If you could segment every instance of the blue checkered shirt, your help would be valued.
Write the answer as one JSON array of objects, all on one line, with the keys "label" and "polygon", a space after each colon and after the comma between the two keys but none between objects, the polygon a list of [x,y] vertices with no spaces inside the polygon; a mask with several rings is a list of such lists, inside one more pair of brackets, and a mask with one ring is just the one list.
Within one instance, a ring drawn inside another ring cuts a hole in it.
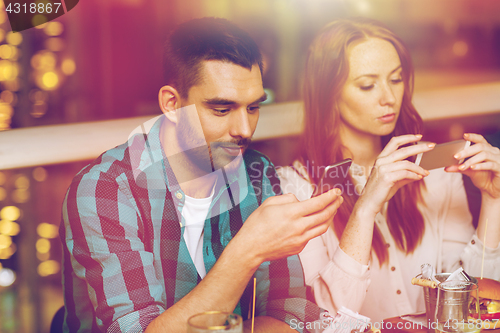
[{"label": "blue checkered shirt", "polygon": [[[182,236],[185,228],[181,213],[184,203],[184,195],[166,158],[159,139],[161,120],[153,119],[149,132],[142,127],[129,138],[128,142],[106,152],[76,175],[69,188],[63,204],[63,221],[60,232],[63,243],[63,282],[65,302],[64,332],[143,332],[151,321],[191,291],[201,281]],[[224,174],[217,180],[213,200],[204,226],[203,249],[205,268],[208,273],[224,249],[251,213],[267,198],[280,193],[279,180],[271,163],[264,155],[248,149],[239,168],[231,174]],[[312,322],[320,317],[320,309],[307,299],[302,270],[298,257],[292,256],[279,260],[263,263],[256,272],[257,285],[256,316],[270,316],[287,323]],[[246,288],[234,312],[248,319],[253,291],[253,278]]]}]

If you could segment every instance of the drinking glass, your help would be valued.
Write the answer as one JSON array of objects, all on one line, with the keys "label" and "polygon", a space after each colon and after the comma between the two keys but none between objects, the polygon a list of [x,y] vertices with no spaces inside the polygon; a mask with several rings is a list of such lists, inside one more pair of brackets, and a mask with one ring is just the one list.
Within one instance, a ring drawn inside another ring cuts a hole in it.
[{"label": "drinking glass", "polygon": [[479,302],[475,302],[478,298],[478,285],[469,281],[446,281],[438,284],[438,290],[436,312],[436,322],[434,327],[437,333],[447,332],[448,333],[471,333],[480,332],[481,328],[481,324],[472,319],[472,314],[476,313],[479,314]]},{"label": "drinking glass", "polygon": [[242,317],[233,313],[217,311],[210,311],[197,314],[188,319],[188,333],[214,333],[218,332],[225,333],[243,333]]}]

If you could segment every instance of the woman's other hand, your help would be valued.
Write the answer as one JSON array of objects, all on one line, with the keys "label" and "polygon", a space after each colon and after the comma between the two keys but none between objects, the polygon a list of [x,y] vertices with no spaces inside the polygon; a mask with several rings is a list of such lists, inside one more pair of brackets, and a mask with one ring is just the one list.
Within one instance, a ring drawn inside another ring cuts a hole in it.
[{"label": "woman's other hand", "polygon": [[463,164],[447,167],[445,170],[449,172],[461,172],[469,176],[476,187],[481,190],[482,194],[486,194],[493,199],[500,199],[500,150],[492,146],[479,134],[466,133],[463,138],[470,141],[475,144],[466,148],[456,154],[455,157],[458,160],[468,158]]},{"label": "woman's other hand", "polygon": [[361,195],[360,200],[371,215],[376,215],[382,208],[385,202],[391,199],[398,190],[403,186],[414,181],[418,181],[429,174],[428,171],[406,159],[411,156],[432,150],[435,145],[434,143],[413,145],[401,148],[401,146],[411,143],[417,142],[421,139],[422,135],[403,135],[392,138],[379,155],[371,172],[366,185]]}]

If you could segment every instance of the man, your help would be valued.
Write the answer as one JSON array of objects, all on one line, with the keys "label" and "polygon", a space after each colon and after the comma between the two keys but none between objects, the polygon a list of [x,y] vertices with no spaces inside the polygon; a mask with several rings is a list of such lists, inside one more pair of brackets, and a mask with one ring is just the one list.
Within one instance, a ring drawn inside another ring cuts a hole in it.
[{"label": "man", "polygon": [[204,18],[182,24],[170,35],[165,48],[165,86],[159,90],[159,104],[164,115],[144,124],[130,136],[128,143],[107,151],[77,175],[70,186],[63,207],[64,283],[66,312],[64,330],[71,332],[96,331],[119,332],[185,332],[189,316],[206,311],[217,310],[237,313],[248,320],[253,291],[253,276],[257,279],[255,332],[288,332],[291,320],[309,322],[319,319],[319,309],[306,298],[301,266],[296,255],[309,240],[326,231],[328,223],[342,201],[334,190],[304,202],[298,202],[293,195],[280,195],[279,181],[272,165],[266,157],[247,148],[257,124],[260,103],[266,98],[262,85],[262,59],[256,44],[245,32],[224,19]]}]

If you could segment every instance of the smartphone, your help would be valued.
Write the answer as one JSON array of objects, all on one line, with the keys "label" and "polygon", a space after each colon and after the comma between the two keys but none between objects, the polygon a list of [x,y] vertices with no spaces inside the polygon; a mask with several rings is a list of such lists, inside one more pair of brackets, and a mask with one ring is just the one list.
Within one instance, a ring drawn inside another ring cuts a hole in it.
[{"label": "smartphone", "polygon": [[334,188],[342,188],[352,162],[352,159],[349,158],[342,161],[332,165],[327,166],[324,171],[321,177],[318,185],[313,193],[312,197],[319,195],[328,191]]},{"label": "smartphone", "polygon": [[453,157],[455,154],[471,145],[470,141],[462,140],[454,141],[436,145],[434,149],[425,153],[421,153],[417,155],[415,163],[425,169],[430,170],[460,164],[463,162],[463,159],[459,161]]}]

